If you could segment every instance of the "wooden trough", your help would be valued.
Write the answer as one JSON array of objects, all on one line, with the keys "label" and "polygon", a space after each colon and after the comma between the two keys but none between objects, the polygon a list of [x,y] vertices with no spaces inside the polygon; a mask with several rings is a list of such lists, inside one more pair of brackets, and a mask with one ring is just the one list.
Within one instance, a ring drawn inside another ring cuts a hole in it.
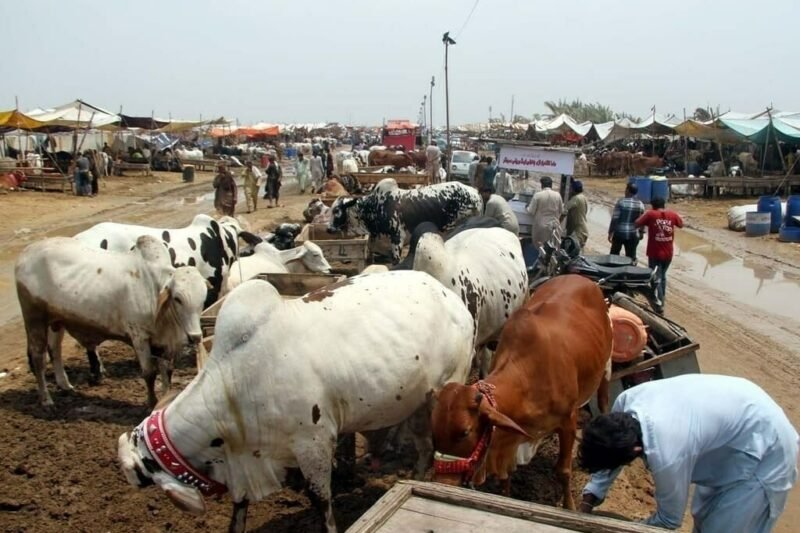
[{"label": "wooden trough", "polygon": [[348,529],[346,533],[388,533],[433,532],[464,533],[468,532],[531,533],[588,532],[597,533],[654,533],[663,530],[641,524],[595,515],[582,514],[552,507],[435,483],[400,481],[380,499]]},{"label": "wooden trough", "polygon": [[358,180],[362,187],[367,190],[372,188],[380,181],[387,178],[394,178],[400,189],[408,189],[429,184],[429,176],[427,173],[423,174],[397,173],[372,173],[360,172],[351,175]]},{"label": "wooden trough", "polygon": [[369,236],[349,236],[342,233],[328,233],[326,224],[306,224],[295,241],[297,245],[302,245],[308,241],[312,241],[319,246],[328,262],[332,264],[334,272],[340,273],[355,274],[362,271],[366,266],[369,255]]},{"label": "wooden trough", "polygon": [[[284,298],[295,298],[322,287],[343,280],[346,276],[340,275],[311,273],[307,274],[283,273],[258,274],[257,278],[270,282]],[[213,339],[214,330],[217,317],[225,298],[224,296],[204,310],[201,316],[201,327],[203,334],[203,343],[208,344],[205,349],[210,350],[211,342],[207,342],[209,338]]]}]

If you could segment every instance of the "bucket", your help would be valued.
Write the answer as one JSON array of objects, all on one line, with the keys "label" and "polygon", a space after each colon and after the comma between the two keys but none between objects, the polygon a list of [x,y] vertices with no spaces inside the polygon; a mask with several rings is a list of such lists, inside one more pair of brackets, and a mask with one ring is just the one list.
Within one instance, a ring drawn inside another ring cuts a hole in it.
[{"label": "bucket", "polygon": [[637,316],[629,311],[615,305],[611,305],[609,309],[609,314],[612,324],[612,334],[613,338],[612,351],[612,361],[616,363],[622,363],[631,361],[642,355],[642,352],[647,342],[647,334],[645,326],[642,320]]},{"label": "bucket", "polygon": [[770,233],[778,233],[782,222],[782,209],[780,197],[776,196],[761,196],[758,201],[757,206],[757,211],[760,213],[770,213]]},{"label": "bucket", "polygon": [[666,202],[669,198],[669,194],[670,190],[669,183],[666,177],[660,176],[652,176],[651,179],[651,198],[662,197]]},{"label": "bucket", "polygon": [[193,182],[195,174],[195,165],[184,165],[182,173],[184,183],[185,182]]},{"label": "bucket", "polygon": [[764,236],[770,234],[771,220],[771,213],[747,212],[745,222],[745,233],[747,237]]},{"label": "bucket", "polygon": [[652,182],[649,176],[636,176],[635,183],[638,189],[636,197],[645,204],[649,204],[651,200],[652,196]]},{"label": "bucket", "polygon": [[787,198],[786,210],[785,227],[800,227],[800,222],[794,219],[794,217],[800,216],[800,195],[792,195]]}]

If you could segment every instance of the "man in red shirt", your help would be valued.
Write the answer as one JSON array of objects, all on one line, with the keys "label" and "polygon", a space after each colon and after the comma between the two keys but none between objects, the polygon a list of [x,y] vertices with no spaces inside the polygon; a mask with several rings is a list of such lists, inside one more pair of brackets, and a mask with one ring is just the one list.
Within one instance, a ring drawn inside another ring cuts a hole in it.
[{"label": "man in red shirt", "polygon": [[660,305],[656,311],[663,312],[666,288],[666,273],[673,256],[674,229],[683,227],[683,222],[680,216],[674,211],[665,209],[665,199],[660,197],[654,197],[651,202],[651,209],[647,211],[635,221],[635,227],[647,227],[648,239],[646,254],[648,258],[649,267],[657,270],[659,285],[657,291],[657,295]]}]

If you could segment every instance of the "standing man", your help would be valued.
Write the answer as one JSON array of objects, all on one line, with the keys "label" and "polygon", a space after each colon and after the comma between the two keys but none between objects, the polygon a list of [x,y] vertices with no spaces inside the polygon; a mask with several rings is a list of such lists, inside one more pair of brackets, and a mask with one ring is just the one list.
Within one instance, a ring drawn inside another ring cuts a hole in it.
[{"label": "standing man", "polygon": [[545,176],[540,179],[541,188],[542,190],[536,193],[527,207],[527,211],[533,216],[532,232],[532,241],[534,245],[539,246],[548,241],[556,229],[560,227],[560,222],[564,209],[563,201],[560,195],[556,192],[552,190],[552,178]]},{"label": "standing man", "polygon": [[213,181],[213,185],[215,192],[214,206],[220,214],[227,216],[234,216],[236,203],[237,203],[238,191],[234,177],[223,163],[218,166],[217,174]]},{"label": "standing man", "polygon": [[334,160],[332,154],[330,150],[326,150],[325,153],[326,158],[325,161],[325,165],[326,177],[330,178],[334,172]]},{"label": "standing man", "polygon": [[746,532],[751,533],[768,533],[772,530],[784,508],[788,494],[797,478],[798,435],[783,411],[766,392],[750,381],[735,377],[701,374],[691,374],[642,384],[625,391],[617,398],[610,414],[599,415],[584,427],[579,453],[580,466],[594,475],[584,489],[580,510],[589,513],[605,499],[608,490],[622,467],[641,457],[654,477],[657,509],[645,522],[650,525],[671,529],[681,527],[691,484],[695,485],[692,509],[695,532],[710,533]]},{"label": "standing man", "polygon": [[269,164],[266,170],[266,177],[267,175],[264,199],[268,200],[267,208],[282,207],[282,206],[278,204],[279,198],[279,190],[281,186],[281,173],[278,165],[275,156],[271,155],[269,157]]},{"label": "standing man", "polygon": [[473,159],[468,168],[468,182],[470,186],[476,187],[475,177],[480,158],[476,154]]},{"label": "standing man", "polygon": [[571,196],[565,206],[566,212],[566,235],[576,238],[583,250],[588,238],[588,225],[587,221],[588,207],[588,203],[583,191],[583,185],[581,180],[572,180],[571,185]]},{"label": "standing man", "polygon": [[507,202],[502,196],[495,194],[492,188],[484,186],[480,193],[484,203],[484,208],[483,212],[484,216],[493,218],[499,222],[503,228],[519,236],[519,224],[516,216]]},{"label": "standing man", "polygon": [[648,235],[647,254],[649,268],[658,270],[659,285],[657,291],[657,296],[660,304],[656,311],[662,314],[664,309],[666,288],[666,272],[670,265],[673,255],[674,229],[683,227],[683,222],[680,216],[674,211],[665,209],[665,199],[660,197],[654,197],[651,202],[652,209],[647,211],[635,221],[636,227],[646,227]]},{"label": "standing man", "polygon": [[486,167],[484,170],[484,174],[483,183],[484,187],[489,187],[495,190],[495,179],[497,172],[497,164],[492,157],[486,157]]},{"label": "standing man", "polygon": [[254,165],[252,160],[248,159],[245,164],[245,167],[242,174],[244,181],[245,195],[247,206],[247,213],[254,212],[257,208],[258,189],[261,181],[262,181],[262,175],[259,169]]},{"label": "standing man", "polygon": [[642,237],[641,232],[635,225],[635,221],[644,214],[644,204],[636,196],[638,189],[634,183],[629,183],[625,190],[625,197],[618,200],[615,205],[608,232],[608,240],[611,244],[610,254],[617,255],[624,246],[625,255],[636,264],[637,246]]},{"label": "standing man", "polygon": [[298,156],[295,165],[295,170],[301,194],[304,194],[308,182],[309,172],[309,161],[305,159],[303,154],[298,152]]},{"label": "standing man", "polygon": [[441,168],[441,151],[438,147],[436,141],[431,141],[429,146],[426,149],[426,165],[429,176],[429,184],[440,183],[439,169]]},{"label": "standing man", "polygon": [[318,151],[312,156],[310,163],[311,179],[313,192],[317,192],[322,185],[324,170],[322,159]]},{"label": "standing man", "polygon": [[91,196],[90,173],[90,162],[88,156],[88,151],[80,154],[76,162],[76,188],[79,196]]}]

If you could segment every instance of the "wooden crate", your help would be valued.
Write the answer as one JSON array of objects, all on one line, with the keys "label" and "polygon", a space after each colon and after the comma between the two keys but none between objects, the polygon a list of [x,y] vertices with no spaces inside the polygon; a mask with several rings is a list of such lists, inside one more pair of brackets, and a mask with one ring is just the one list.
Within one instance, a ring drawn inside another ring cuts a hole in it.
[{"label": "wooden crate", "polygon": [[397,183],[399,188],[406,189],[429,184],[429,174],[391,173],[368,173],[360,172],[351,175],[357,179],[363,188],[368,189],[375,186],[380,181],[387,178],[393,178]]},{"label": "wooden crate", "polygon": [[[322,287],[346,279],[343,275],[313,273],[305,274],[283,273],[269,273],[256,276],[271,283],[284,298],[295,298]],[[222,297],[203,311],[201,315],[201,327],[204,338],[213,337],[216,320],[220,309],[226,298]]]},{"label": "wooden crate", "polygon": [[572,532],[613,533],[655,533],[664,530],[640,524],[596,515],[589,515],[456,487],[432,483],[401,481],[390,490],[348,529],[346,533],[401,533],[430,531],[454,533],[464,533],[473,531],[507,533],[549,533]]},{"label": "wooden crate", "polygon": [[73,178],[60,175],[48,174],[34,174],[32,175],[26,174],[26,180],[21,184],[21,188],[32,189],[42,191],[55,190],[59,190],[63,193],[72,192],[73,186]]},{"label": "wooden crate", "polygon": [[321,248],[325,257],[332,266],[335,262],[334,272],[358,273],[365,268],[369,254],[369,236],[348,236],[341,233],[327,233],[327,224],[306,224],[295,241],[299,245],[311,240]]}]

